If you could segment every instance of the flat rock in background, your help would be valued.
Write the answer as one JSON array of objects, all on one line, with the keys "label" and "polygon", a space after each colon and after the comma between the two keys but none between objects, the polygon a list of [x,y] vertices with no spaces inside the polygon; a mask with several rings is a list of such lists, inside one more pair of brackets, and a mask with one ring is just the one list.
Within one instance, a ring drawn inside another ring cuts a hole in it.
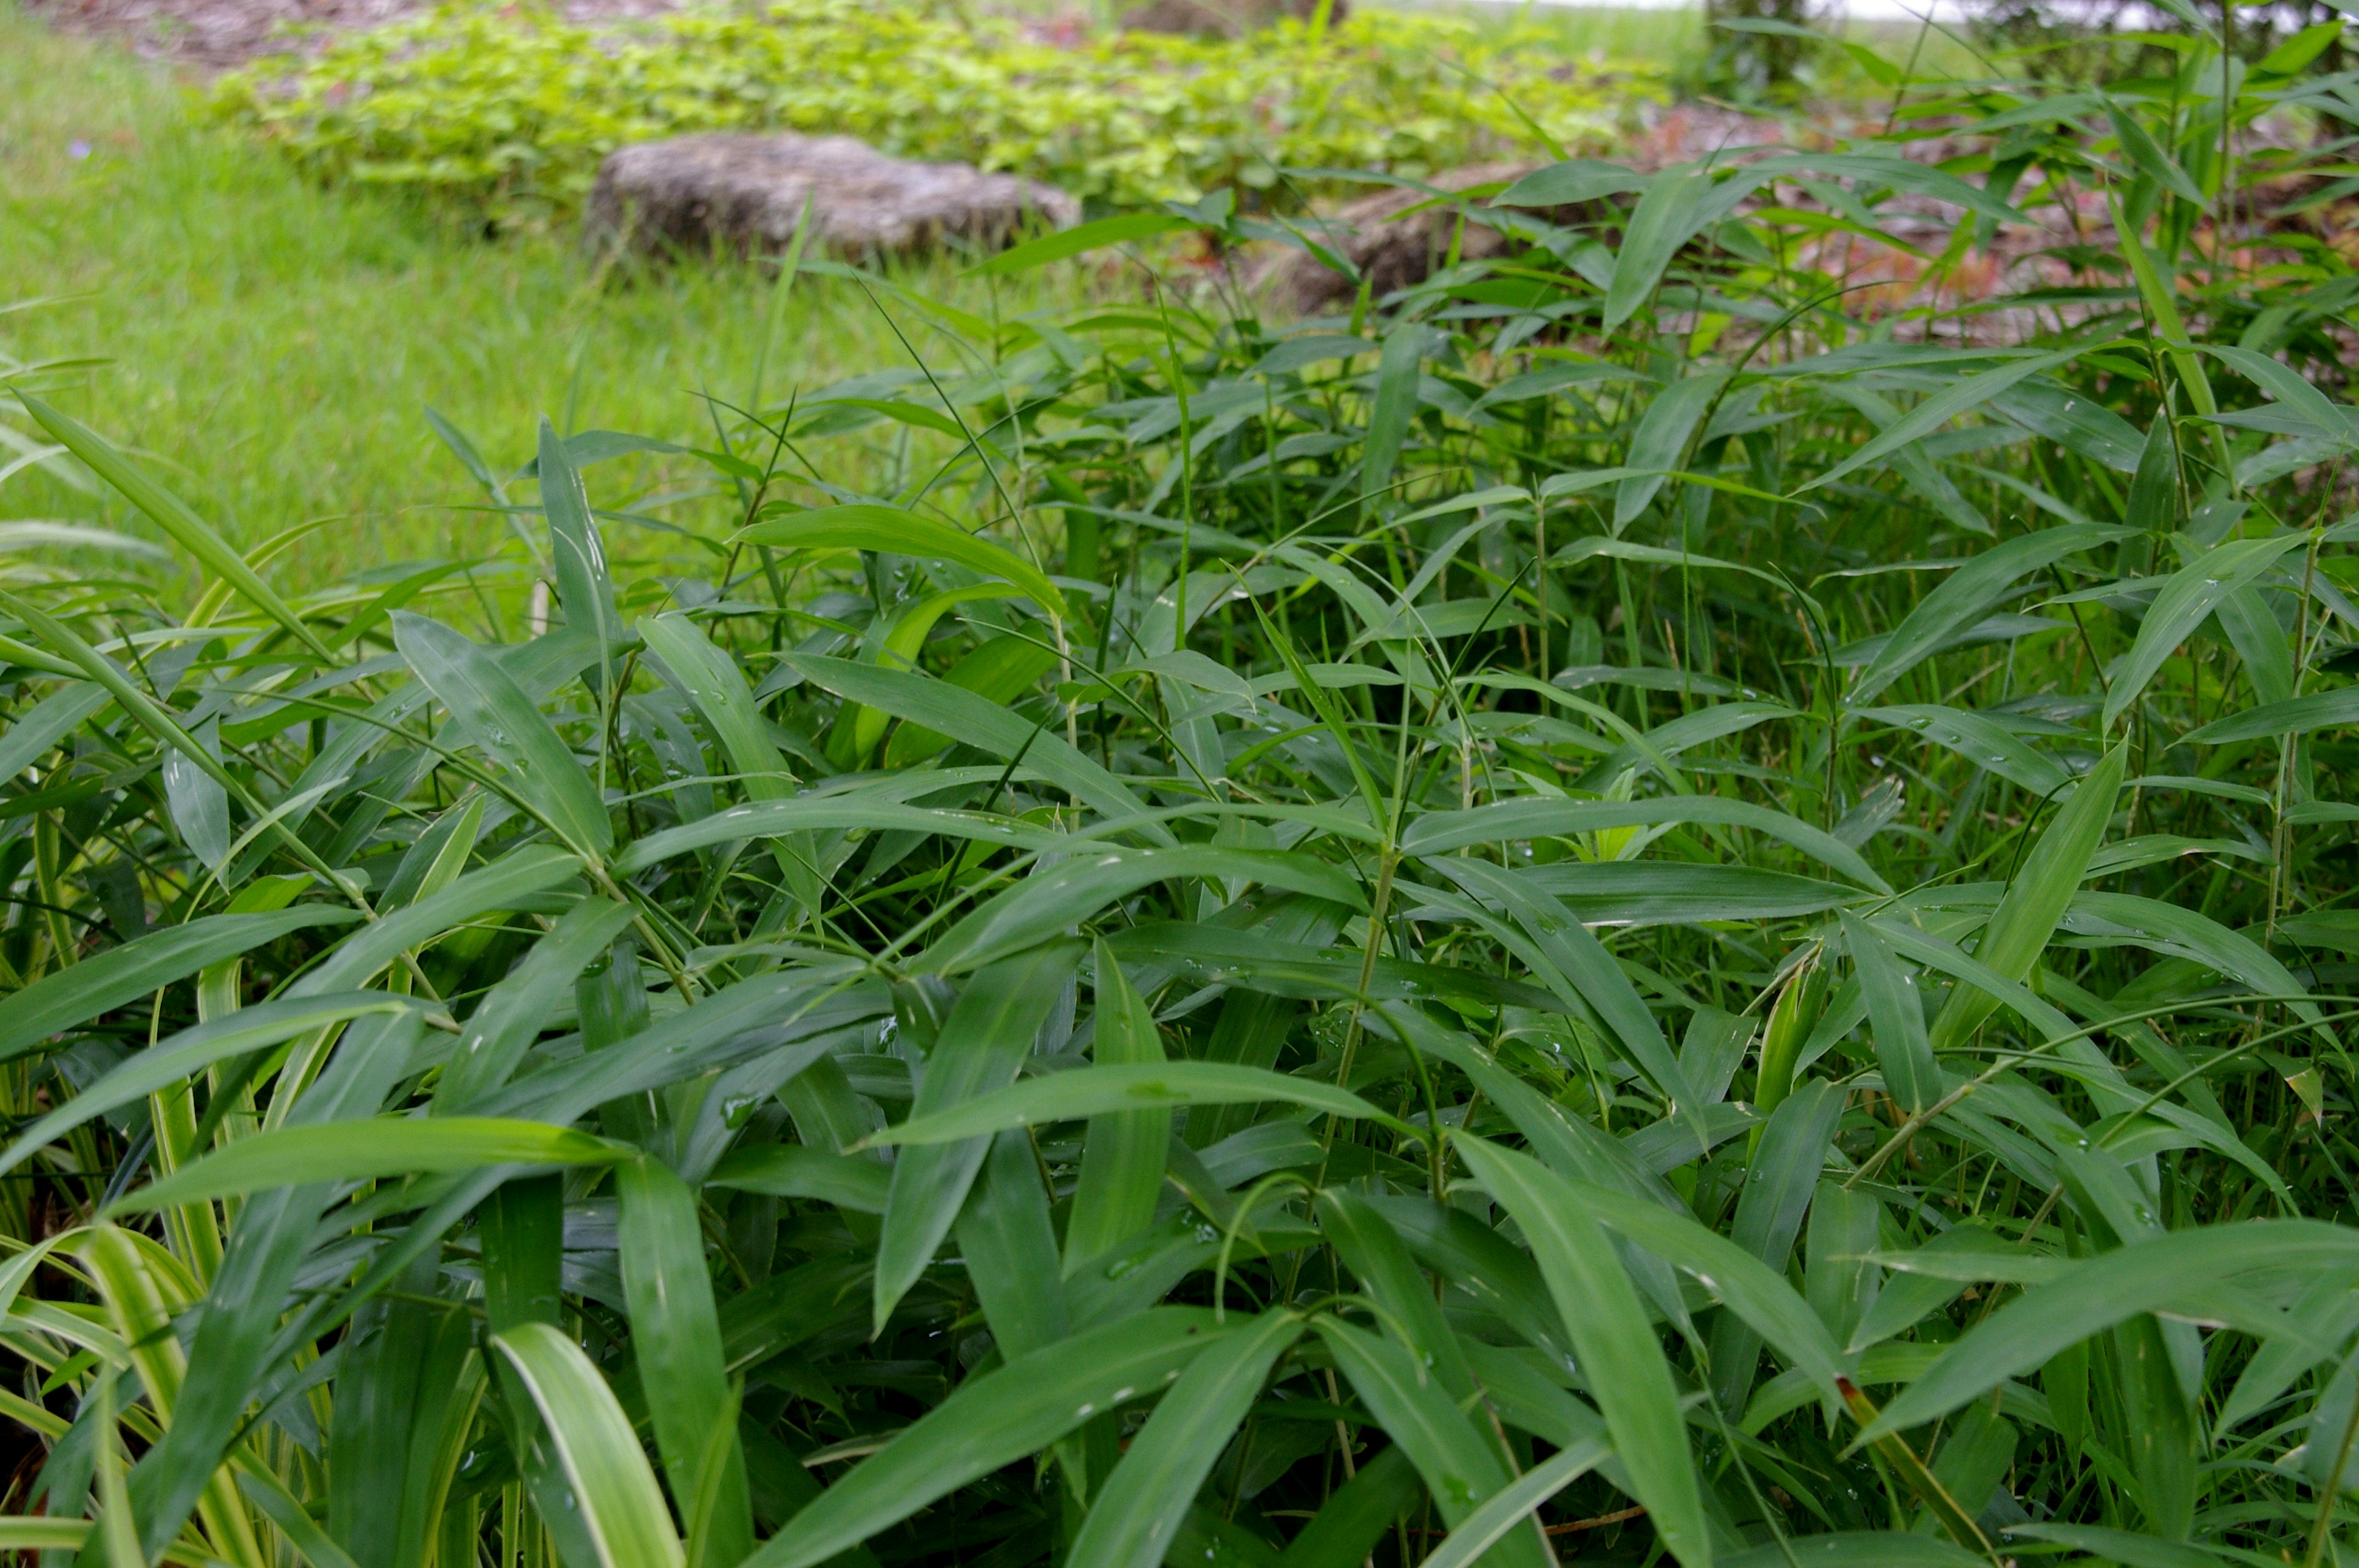
[{"label": "flat rock in background", "polygon": [[1080,203],[1066,192],[1011,175],[986,173],[964,164],[916,162],[891,157],[850,136],[714,134],[685,136],[619,148],[602,164],[584,217],[584,240],[593,250],[656,254],[718,249],[745,255],[774,255],[785,252],[808,205],[815,228],[807,244],[830,252],[871,256],[918,253],[951,243],[984,248],[1004,244],[1031,227],[1068,227],[1081,218]]}]

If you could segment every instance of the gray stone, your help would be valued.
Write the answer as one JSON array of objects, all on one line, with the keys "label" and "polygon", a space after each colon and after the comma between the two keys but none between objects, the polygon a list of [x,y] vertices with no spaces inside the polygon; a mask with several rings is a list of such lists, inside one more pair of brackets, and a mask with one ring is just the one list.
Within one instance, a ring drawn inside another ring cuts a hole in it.
[{"label": "gray stone", "polygon": [[891,157],[850,136],[710,134],[625,146],[609,156],[601,167],[584,217],[585,242],[596,251],[656,254],[718,249],[741,255],[775,256],[785,253],[808,205],[814,227],[806,247],[863,257],[908,254],[955,243],[973,247],[1000,247],[1030,229],[1067,227],[1080,220],[1080,203],[1062,190],[1009,175],[985,173],[965,164],[920,163]]}]

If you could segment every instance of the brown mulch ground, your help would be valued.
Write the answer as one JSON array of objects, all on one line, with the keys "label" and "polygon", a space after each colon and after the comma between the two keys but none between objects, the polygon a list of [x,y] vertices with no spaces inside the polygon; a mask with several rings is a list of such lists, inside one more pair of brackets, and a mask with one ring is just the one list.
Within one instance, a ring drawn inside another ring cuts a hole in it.
[{"label": "brown mulch ground", "polygon": [[[308,30],[341,31],[382,26],[429,8],[434,0],[19,0],[29,14],[63,31],[103,38],[125,45],[143,56],[210,72],[231,69],[256,56],[286,50]],[[675,8],[676,0],[570,0],[560,8],[571,19],[579,21],[651,16]]]}]

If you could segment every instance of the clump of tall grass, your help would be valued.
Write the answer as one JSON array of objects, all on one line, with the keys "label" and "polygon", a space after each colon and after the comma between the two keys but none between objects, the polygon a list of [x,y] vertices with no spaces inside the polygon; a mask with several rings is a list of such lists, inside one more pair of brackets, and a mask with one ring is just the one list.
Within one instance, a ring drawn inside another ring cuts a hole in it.
[{"label": "clump of tall grass", "polygon": [[[89,574],[4,592],[6,1175],[0,1334],[23,1372],[0,1405],[44,1444],[0,1543],[102,1563],[647,1564],[1646,1562],[1697,1565],[2326,1563],[2350,1551],[2359,1251],[2349,1178],[2351,893],[2352,407],[2329,395],[2354,290],[2334,251],[2267,235],[2227,133],[2264,113],[2343,116],[2346,80],[2231,67],[2190,32],[2180,77],[2101,100],[1982,81],[1916,83],[1913,109],[1965,149],[1941,169],[1884,142],[1643,176],[1572,162],[1469,211],[1527,243],[1331,319],[1282,326],[1157,288],[1155,302],[990,319],[877,286],[911,362],[717,411],[703,451],[545,426],[522,472],[442,425],[539,599],[442,564],[302,593],[26,383],[21,423],[202,566],[192,599]],[[1811,237],[1946,212],[1933,282],[2038,209],[2094,189],[2113,226],[2071,287],[1865,316]],[[656,535],[603,506],[602,464],[628,455],[702,471],[715,494]],[[1004,276],[1139,237],[1136,217],[1037,242],[984,265]]]}]

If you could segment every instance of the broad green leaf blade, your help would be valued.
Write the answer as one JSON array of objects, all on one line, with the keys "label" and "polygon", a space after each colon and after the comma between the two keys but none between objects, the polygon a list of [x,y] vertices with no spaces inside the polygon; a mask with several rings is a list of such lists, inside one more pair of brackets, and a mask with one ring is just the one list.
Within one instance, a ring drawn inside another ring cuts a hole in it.
[{"label": "broad green leaf blade", "polygon": [[207,572],[250,600],[322,660],[332,665],[335,657],[309,623],[260,579],[245,558],[182,502],[153,480],[103,438],[18,385],[10,389],[49,434],[200,560]]},{"label": "broad green leaf blade", "polygon": [[1355,1568],[1366,1560],[1382,1536],[1415,1504],[1422,1490],[1416,1469],[1402,1448],[1396,1444],[1378,1453],[1333,1492],[1287,1548],[1280,1559],[1280,1568]]},{"label": "broad green leaf blade", "polygon": [[2063,1348],[2143,1314],[2170,1309],[2174,1303],[2256,1270],[2343,1267],[2359,1260],[2359,1234],[2323,1222],[2272,1219],[2167,1232],[2080,1262],[2062,1279],[2033,1288],[1970,1330],[1890,1403],[1859,1441],[1866,1441],[1936,1420],[2014,1378],[2037,1370]]},{"label": "broad green leaf blade", "polygon": [[2292,698],[2232,713],[2190,731],[2182,739],[2195,745],[2218,745],[2267,737],[2299,735],[2317,730],[2359,725],[2359,687],[2346,687]]},{"label": "broad green leaf blade", "polygon": [[[1762,1261],[1776,1277],[1784,1278],[1794,1244],[1849,1095],[1843,1087],[1821,1077],[1801,1084],[1775,1108],[1748,1165],[1730,1238],[1734,1245]],[[1715,1325],[1712,1344],[1713,1383],[1724,1410],[1735,1415],[1746,1406],[1760,1346],[1745,1314],[1737,1313]],[[1780,1304],[1793,1304],[1791,1289],[1780,1293]]]},{"label": "broad green leaf blade", "polygon": [[1864,705],[1961,631],[1981,620],[2020,580],[2068,557],[2127,536],[2136,530],[2088,523],[2039,530],[1991,547],[1952,573],[1902,620],[1874,660],[1858,676],[1846,700]]},{"label": "broad green leaf blade", "polygon": [[[2005,980],[2018,981],[2030,973],[2070,905],[2091,860],[2108,828],[2126,762],[2126,745],[2116,746],[2083,778],[2028,853],[1986,926],[1974,957]],[[1955,989],[1934,1022],[1929,1044],[1936,1055],[1962,1044],[1999,1004],[1983,989]]]},{"label": "broad green leaf blade", "polygon": [[1360,495],[1364,505],[1382,495],[1389,485],[1417,406],[1421,362],[1430,349],[1429,332],[1422,325],[1403,322],[1386,336],[1379,358],[1375,395],[1370,408],[1361,472]]},{"label": "broad green leaf blade", "polygon": [[261,947],[287,934],[321,925],[351,924],[362,917],[350,909],[308,904],[276,912],[212,915],[166,927],[77,962],[0,1000],[0,1061],[31,1053],[58,1033],[164,988],[216,963]]},{"label": "broad green leaf blade", "polygon": [[1730,380],[1726,371],[1701,371],[1684,376],[1655,395],[1631,437],[1625,465],[1643,472],[1623,481],[1617,488],[1612,526],[1616,535],[1640,515],[1666,481],[1668,471],[1679,468],[1690,438],[1709,406]]},{"label": "broad green leaf blade", "polygon": [[1232,1329],[1190,1364],[1129,1444],[1123,1458],[1094,1498],[1070,1551],[1070,1560],[1114,1568],[1158,1568],[1198,1491],[1260,1391],[1272,1368],[1304,1331],[1304,1322],[1290,1312],[1273,1311]]},{"label": "broad green leaf blade", "polygon": [[568,630],[590,633],[603,658],[622,629],[600,534],[578,469],[564,441],[545,416],[539,422],[537,474],[549,535],[551,566],[560,605],[566,618]]},{"label": "broad green leaf blade", "polygon": [[1527,797],[1504,800],[1462,811],[1430,812],[1414,819],[1402,837],[1403,852],[1415,856],[1439,855],[1476,844],[1517,841],[1675,824],[1739,827],[1779,839],[1840,873],[1878,892],[1889,892],[1888,885],[1856,849],[1821,829],[1781,811],[1739,800],[1699,795],[1626,802]]},{"label": "broad green leaf blade", "polygon": [[460,733],[495,760],[515,780],[523,803],[570,846],[586,858],[601,858],[613,845],[613,827],[595,784],[571,749],[506,669],[484,649],[444,625],[404,611],[392,615],[396,643],[419,680],[447,709]]},{"label": "broad green leaf blade", "polygon": [[948,974],[986,964],[1049,938],[1091,917],[1108,903],[1159,881],[1198,878],[1248,881],[1356,908],[1366,907],[1359,881],[1329,862],[1300,852],[1190,846],[1123,850],[1110,848],[1075,857],[995,896],[943,933],[917,963],[923,971]]},{"label": "broad green leaf blade", "polygon": [[[1080,956],[1078,944],[1051,943],[980,970],[969,980],[940,1030],[913,1107],[913,1119],[949,1111],[1009,1084]],[[880,1330],[903,1295],[924,1270],[954,1222],[989,1146],[987,1136],[974,1135],[959,1141],[906,1149],[894,1164],[877,1254],[873,1321]]]},{"label": "broad green leaf blade", "polygon": [[2306,542],[2296,533],[2267,538],[2230,540],[2196,557],[2167,581],[2142,621],[2129,655],[2112,672],[2101,722],[2107,729],[2139,698],[2166,659],[2231,595],[2246,587],[2288,552]]},{"label": "broad green leaf blade", "polygon": [[1025,271],[1104,247],[1149,238],[1193,227],[1190,220],[1170,213],[1143,212],[1114,216],[1082,224],[1018,244],[965,270],[969,276],[1005,276]]},{"label": "broad green leaf blade", "polygon": [[1644,307],[1680,249],[1704,228],[1728,215],[1758,184],[1749,172],[1741,170],[1723,180],[1710,168],[1682,167],[1664,170],[1649,179],[1629,222],[1614,262],[1604,302],[1603,327],[1610,334]]},{"label": "broad green leaf blade", "polygon": [[[1000,704],[941,680],[842,659],[789,653],[781,661],[815,684],[844,698],[925,727],[1012,763],[1017,762],[1111,819],[1143,816],[1147,809],[1125,784],[1041,724],[1031,723]],[[1161,844],[1176,841],[1160,822],[1147,822],[1138,830]]]},{"label": "broad green leaf blade", "polygon": [[1986,715],[1940,705],[1915,704],[1854,708],[1855,717],[1875,723],[1888,723],[1954,752],[1978,769],[1984,769],[2044,799],[2055,794],[2071,776],[2062,763],[2038,751]]},{"label": "broad green leaf blade", "polygon": [[1556,1174],[1528,1157],[1462,1134],[1454,1145],[1476,1179],[1518,1221],[1537,1258],[1639,1502],[1645,1506],[1667,1547],[1680,1563],[1707,1568],[1712,1559],[1711,1541],[1670,1371],[1635,1290],[1588,1210]]},{"label": "broad green leaf blade", "polygon": [[1723,1568],[1989,1568],[1989,1561],[1936,1536],[1893,1532],[1858,1532],[1795,1536],[1723,1559]]},{"label": "broad green leaf blade", "polygon": [[719,811],[708,817],[658,831],[636,841],[614,860],[615,869],[627,873],[640,871],[678,855],[738,840],[796,832],[853,829],[908,831],[1036,851],[1070,852],[1087,843],[1002,816],[868,799],[855,794],[848,797],[808,797],[766,800]]},{"label": "broad green leaf blade", "polygon": [[[639,620],[634,627],[647,646],[681,684],[723,748],[749,798],[757,801],[785,800],[792,795],[794,777],[767,733],[751,688],[735,665],[684,614],[674,612]],[[643,855],[629,869],[657,863],[665,854]],[[707,839],[680,846],[689,849],[723,840]]]},{"label": "broad green leaf blade", "polygon": [[818,550],[850,549],[945,559],[1016,586],[1052,619],[1064,615],[1063,597],[1045,573],[996,542],[935,519],[887,506],[864,504],[837,506],[794,514],[757,523],[740,532],[743,540],[780,547]]},{"label": "broad green leaf blade", "polygon": [[1198,1355],[1231,1331],[1215,1327],[1209,1311],[1159,1306],[1114,1324],[1077,1335],[970,1380],[831,1487],[746,1560],[744,1568],[808,1568],[856,1546],[977,1477],[1037,1453],[1094,1416],[1174,1383]]},{"label": "broad green leaf blade", "polygon": [[[1495,903],[1527,935],[1534,950],[1525,956],[1554,969],[1568,988],[1603,1020],[1632,1062],[1677,1106],[1692,1108],[1698,1101],[1656,1020],[1621,968],[1585,925],[1559,902],[1540,895],[1528,881],[1474,858],[1440,860],[1437,866],[1471,894]],[[1649,866],[1646,871],[1675,871]]]},{"label": "broad green leaf blade", "polygon": [[545,1439],[556,1447],[602,1568],[685,1568],[682,1549],[660,1492],[630,1423],[590,1359],[561,1331],[548,1324],[527,1323],[496,1336],[492,1341],[527,1386],[541,1417]]},{"label": "broad green leaf blade", "polygon": [[[1172,1118],[1153,1107],[1110,1111],[1090,1119],[1065,1236],[1063,1270],[1068,1274],[1153,1223],[1163,1178]],[[1095,951],[1096,1009],[1094,1018],[1093,1059],[1099,1068],[1159,1065],[1164,1058],[1162,1041],[1152,1013],[1103,941]]]},{"label": "broad green leaf blade", "polygon": [[107,689],[92,682],[71,682],[17,716],[0,737],[0,781],[14,780],[88,719],[93,717],[113,699]]},{"label": "broad green leaf blade", "polygon": [[1592,1182],[1568,1177],[1568,1184],[1597,1222],[1696,1280],[1791,1365],[1802,1370],[1827,1399],[1838,1398],[1837,1379],[1848,1374],[1851,1363],[1783,1275],[1736,1243],[1704,1227],[1683,1208],[1672,1209]]},{"label": "broad green leaf blade", "polygon": [[[1473,1423],[1482,1412],[1469,1418],[1401,1344],[1375,1336],[1331,1316],[1318,1319],[1315,1326],[1327,1350],[1370,1412],[1415,1464],[1441,1518],[1453,1528],[1510,1482],[1502,1460]],[[1511,1533],[1495,1548],[1494,1568],[1546,1563],[1549,1555],[1537,1532]]]},{"label": "broad green leaf blade", "polygon": [[2197,209],[2204,206],[2205,199],[2188,174],[2137,120],[2129,107],[2109,97],[2104,107],[2121,149],[2136,170]]},{"label": "broad green leaf blade", "polygon": [[631,925],[636,913],[626,905],[598,898],[586,898],[566,912],[515,968],[475,1005],[434,1091],[433,1114],[462,1113],[484,1097],[505,1086],[562,1001],[571,994],[581,971]]},{"label": "broad green leaf blade", "polygon": [[738,1150],[723,1160],[707,1177],[704,1184],[779,1196],[814,1199],[863,1213],[885,1213],[892,1167],[870,1160],[799,1144]]},{"label": "broad green leaf blade", "polygon": [[683,1518],[694,1515],[698,1499],[712,1491],[717,1498],[708,1516],[703,1562],[730,1568],[753,1550],[753,1524],[743,1462],[733,1423],[720,1452],[709,1452],[713,1412],[733,1404],[697,1203],[690,1190],[671,1171],[643,1155],[619,1163],[614,1175],[623,1207],[618,1230],[620,1263],[632,1325],[632,1346],[667,1476]]},{"label": "broad green leaf blade", "polygon": [[2053,369],[2080,356],[2084,351],[2074,348],[2017,361],[1962,376],[1954,384],[1924,399],[1895,423],[1831,469],[1806,481],[1799,489],[1805,492],[1823,486],[1925,438],[1951,420],[1974,409],[2026,378]]},{"label": "broad green leaf blade", "polygon": [[2245,347],[2223,344],[2206,344],[2201,350],[2233,367],[2309,425],[2316,434],[2347,447],[2359,443],[2359,409],[2335,404],[2297,371],[2268,355]]},{"label": "broad green leaf blade", "polygon": [[1561,1449],[1499,1491],[1451,1530],[1440,1547],[1423,1562],[1422,1568],[1468,1568],[1534,1510],[1606,1458],[1613,1452],[1603,1442],[1593,1440]]},{"label": "broad green leaf blade", "polygon": [[27,1129],[0,1155],[0,1172],[13,1170],[27,1156],[76,1127],[190,1077],[217,1062],[310,1033],[366,1014],[407,1012],[416,1006],[408,999],[380,992],[343,992],[267,1001],[187,1029],[131,1057]]},{"label": "broad green leaf blade", "polygon": [[577,876],[582,869],[581,857],[552,846],[534,844],[512,850],[492,863],[465,873],[441,892],[380,918],[350,936],[288,989],[290,995],[313,995],[362,987],[402,954],[485,914],[516,907],[518,902],[559,887]]},{"label": "broad green leaf blade", "polygon": [[1034,1077],[940,1111],[919,1115],[869,1136],[867,1145],[936,1145],[997,1133],[1005,1130],[1129,1111],[1165,1109],[1199,1105],[1289,1103],[1346,1118],[1390,1120],[1386,1114],[1356,1095],[1328,1085],[1264,1069],[1225,1063],[1179,1061],[1082,1068]]},{"label": "broad green leaf blade", "polygon": [[1842,916],[1845,945],[1851,955],[1867,1008],[1878,1063],[1887,1092],[1909,1113],[1920,1112],[1938,1100],[1943,1091],[1941,1076],[1928,1041],[1921,995],[1913,973],[1900,966],[1875,930],[1846,911]]},{"label": "broad green leaf blade", "polygon": [[970,1279],[1003,1359],[1013,1360],[1065,1337],[1069,1325],[1055,1236],[1036,1150],[1029,1136],[1018,1130],[996,1136],[956,1225],[955,1235]]},{"label": "broad green leaf blade", "polygon": [[600,1138],[545,1123],[472,1117],[402,1118],[281,1128],[236,1141],[161,1180],[125,1195],[114,1206],[120,1212],[137,1212],[307,1183],[352,1182],[398,1175],[465,1172],[490,1165],[562,1165],[612,1163],[627,1152]]}]

